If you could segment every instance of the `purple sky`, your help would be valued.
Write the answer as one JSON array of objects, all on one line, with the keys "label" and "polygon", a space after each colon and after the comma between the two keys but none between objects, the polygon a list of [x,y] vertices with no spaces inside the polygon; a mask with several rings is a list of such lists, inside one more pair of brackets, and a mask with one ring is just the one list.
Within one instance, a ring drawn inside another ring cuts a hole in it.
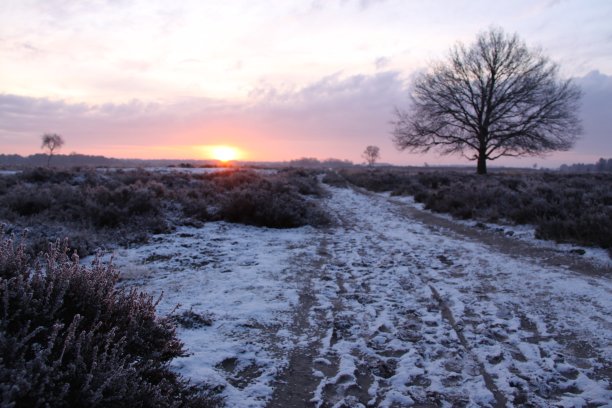
[{"label": "purple sky", "polygon": [[574,78],[584,91],[582,115],[585,133],[571,152],[551,154],[545,158],[501,159],[493,164],[556,166],[562,163],[593,162],[612,153],[612,1],[453,1],[419,2],[395,0],[262,1],[162,1],[102,0],[87,2],[60,0],[3,0],[0,11],[0,153],[30,154],[40,152],[40,134],[47,132],[61,133],[67,142],[62,151],[121,157],[166,158],[206,158],[207,146],[235,145],[246,160],[287,160],[301,157],[338,158],[358,162],[366,145],[379,145],[383,161],[399,164],[468,163],[458,156],[418,155],[395,150],[390,135],[393,108],[405,106],[411,76],[439,58],[458,40],[469,44],[478,32],[494,24],[520,35],[530,46],[540,47],[561,66],[562,76]]}]

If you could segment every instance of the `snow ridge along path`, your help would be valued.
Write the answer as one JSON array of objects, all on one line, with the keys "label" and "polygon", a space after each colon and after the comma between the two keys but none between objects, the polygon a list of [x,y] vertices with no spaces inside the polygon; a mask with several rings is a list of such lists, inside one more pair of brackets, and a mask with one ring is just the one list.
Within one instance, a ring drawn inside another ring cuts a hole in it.
[{"label": "snow ridge along path", "polygon": [[560,267],[529,252],[512,254],[424,218],[414,216],[417,210],[394,199],[353,189],[328,188],[331,196],[324,201],[336,224],[326,229],[301,228],[290,232],[211,222],[201,229],[185,228],[172,235],[158,235],[151,244],[130,250],[117,257],[117,266],[126,272],[126,284],[137,284],[154,293],[164,292],[160,312],[172,310],[175,304],[212,315],[213,326],[179,330],[179,334],[192,354],[175,362],[176,368],[195,382],[202,381],[219,385],[228,407],[472,407],[535,406],[588,407],[607,406],[611,400],[612,285],[608,277],[575,272],[572,265]]}]

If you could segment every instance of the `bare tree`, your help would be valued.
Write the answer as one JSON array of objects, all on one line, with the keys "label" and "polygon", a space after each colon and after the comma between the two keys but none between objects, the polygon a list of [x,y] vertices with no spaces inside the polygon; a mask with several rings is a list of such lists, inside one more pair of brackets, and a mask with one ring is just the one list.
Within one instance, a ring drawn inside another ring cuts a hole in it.
[{"label": "bare tree", "polygon": [[558,66],[538,51],[530,49],[515,35],[509,35],[496,27],[481,33],[470,47],[459,44],[451,49],[447,60],[433,65],[428,71],[415,78],[411,93],[411,108],[407,110],[396,109],[393,134],[394,142],[399,149],[414,152],[427,152],[433,148],[443,154],[460,154],[468,159],[477,161],[477,174],[487,174],[487,160],[494,160],[503,156],[540,156],[547,152],[570,149],[581,132],[578,110],[581,94],[581,90],[569,80],[560,80],[558,74]]},{"label": "bare tree", "polygon": [[370,145],[366,147],[366,148],[362,154],[362,156],[366,162],[369,166],[373,166],[375,162],[379,159],[380,155],[380,151],[379,147]]},{"label": "bare tree", "polygon": [[53,154],[54,150],[61,148],[65,143],[63,139],[60,135],[56,134],[48,134],[50,133],[42,135],[42,143],[41,148],[49,151],[48,161],[47,165],[49,168],[51,158]]}]

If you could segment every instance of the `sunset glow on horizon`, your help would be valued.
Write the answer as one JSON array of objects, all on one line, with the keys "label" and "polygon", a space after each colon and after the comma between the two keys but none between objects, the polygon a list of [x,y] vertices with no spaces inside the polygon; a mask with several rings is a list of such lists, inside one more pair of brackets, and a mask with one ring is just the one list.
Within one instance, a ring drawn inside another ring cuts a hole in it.
[{"label": "sunset glow on horizon", "polygon": [[234,147],[225,145],[219,145],[215,146],[204,146],[203,149],[206,155],[203,157],[206,159],[213,159],[222,162],[226,162],[238,160],[242,157],[240,150]]},{"label": "sunset glow on horizon", "polygon": [[[311,157],[323,160],[331,158],[361,162],[361,154],[367,145],[380,146],[381,161],[396,164],[471,164],[461,157],[398,152],[390,136],[394,108],[406,106],[411,77],[445,54],[458,41],[470,44],[478,33],[494,24],[514,33],[559,63],[562,76],[575,78],[584,91],[583,117],[585,134],[572,151],[542,158],[502,159],[494,163],[505,165],[557,165],[570,162],[592,162],[601,157],[611,157],[612,105],[612,43],[609,22],[612,18],[612,3],[604,0],[580,1],[521,0],[494,3],[475,1],[408,2],[400,0],[238,0],[230,2],[187,0],[177,3],[164,0],[133,0],[90,2],[55,0],[5,0],[0,6],[0,154],[40,154],[40,135],[48,132],[61,134],[67,143],[58,154],[79,153],[124,158],[280,161]],[[220,145],[235,149],[213,152],[207,148]]]}]

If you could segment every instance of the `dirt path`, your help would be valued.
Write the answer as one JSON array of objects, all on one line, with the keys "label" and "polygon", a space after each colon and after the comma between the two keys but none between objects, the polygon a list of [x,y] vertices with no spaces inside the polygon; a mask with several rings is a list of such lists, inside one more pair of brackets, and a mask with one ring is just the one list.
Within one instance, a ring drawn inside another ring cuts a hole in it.
[{"label": "dirt path", "polygon": [[469,406],[604,406],[610,399],[611,283],[605,276],[609,271],[594,268],[580,259],[504,238],[495,233],[478,231],[378,195],[347,189],[334,189],[327,208],[337,218],[337,226],[318,232],[319,247],[315,260],[303,265],[300,301],[291,329],[292,335],[301,342],[290,354],[287,368],[277,379],[270,407]]}]

